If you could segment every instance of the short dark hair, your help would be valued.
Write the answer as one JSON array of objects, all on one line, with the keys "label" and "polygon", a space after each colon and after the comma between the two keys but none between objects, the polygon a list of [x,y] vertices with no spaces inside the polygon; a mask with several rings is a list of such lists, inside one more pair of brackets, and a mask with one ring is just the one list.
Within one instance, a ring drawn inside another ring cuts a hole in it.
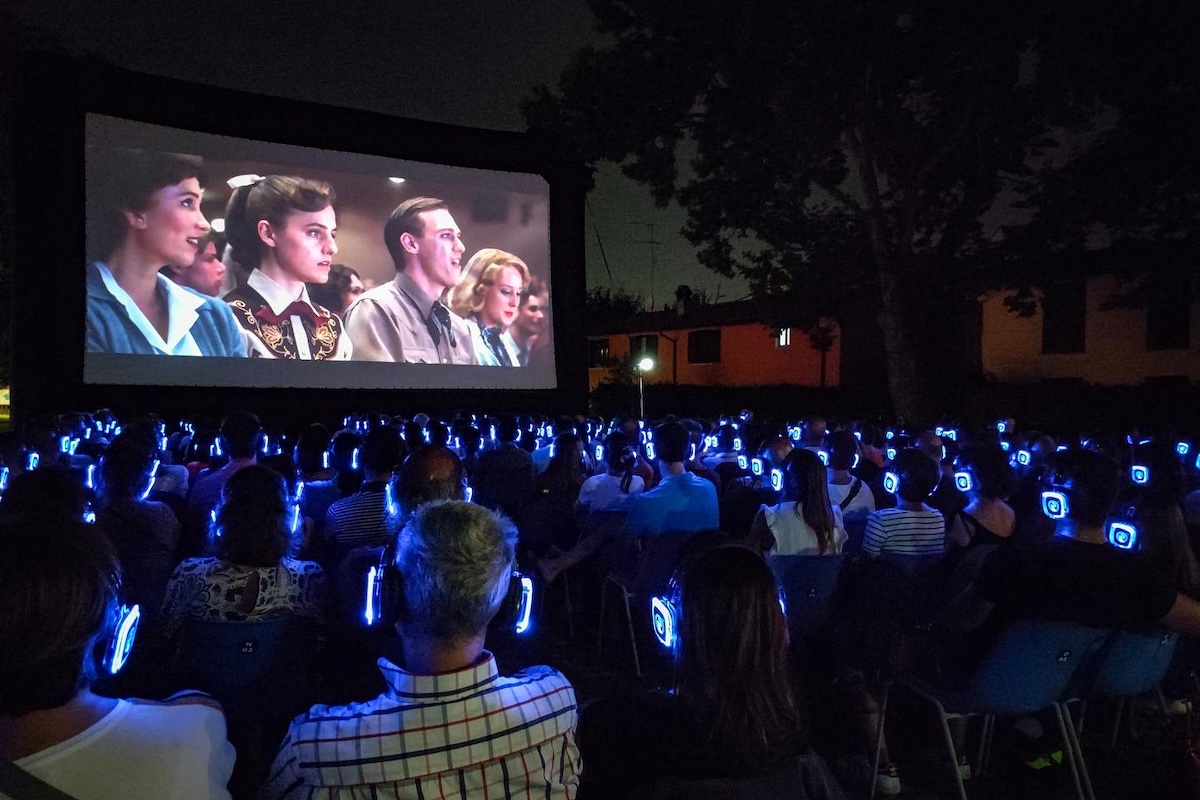
[{"label": "short dark hair", "polygon": [[424,224],[419,215],[423,212],[448,208],[446,202],[438,198],[418,196],[406,200],[399,204],[389,216],[384,229],[384,242],[392,258],[396,271],[404,270],[406,252],[400,242],[401,235],[405,233],[418,237],[424,234]]},{"label": "short dark hair", "polygon": [[982,497],[994,499],[1007,499],[1016,488],[1016,478],[1007,453],[995,443],[971,447],[963,455],[962,460],[969,468],[977,480],[976,492]]},{"label": "short dark hair", "polygon": [[121,568],[112,545],[103,534],[80,521],[47,523],[43,520],[24,518],[0,522],[0,642],[0,714],[18,717],[33,711],[60,707],[72,699],[95,678],[97,642],[106,634],[118,600]]},{"label": "short dark hair", "polygon": [[115,500],[140,497],[152,472],[158,455],[157,445],[153,440],[130,431],[118,435],[109,446],[103,457],[100,467],[101,484],[105,501],[109,504]]},{"label": "short dark hair", "polygon": [[369,431],[363,444],[362,453],[362,462],[366,470],[375,473],[384,473],[391,472],[399,463],[401,457],[402,447],[401,441],[398,431],[389,425],[377,425]]},{"label": "short dark hair", "polygon": [[1119,495],[1122,481],[1121,470],[1117,461],[1101,453],[1088,450],[1074,449],[1054,454],[1055,480],[1064,482],[1068,493],[1070,518],[1089,526],[1103,526]]},{"label": "short dark hair", "polygon": [[502,442],[511,442],[515,440],[518,432],[518,424],[515,415],[505,413],[497,415],[494,418],[497,439]]},{"label": "short dark hair", "polygon": [[191,155],[123,148],[98,148],[87,151],[87,198],[87,255],[94,260],[106,260],[121,243],[130,229],[124,212],[145,210],[154,194],[164,188],[178,184],[189,178],[195,178],[203,185],[207,180],[201,159]]},{"label": "short dark hair", "polygon": [[894,463],[899,479],[897,493],[901,499],[907,502],[924,502],[937,487],[940,477],[939,465],[922,451],[915,448],[905,448],[898,453]]},{"label": "short dark hair", "polygon": [[300,435],[294,448],[294,460],[299,470],[305,475],[321,471],[326,463],[324,456],[329,448],[331,437],[327,427],[318,423],[313,423],[306,427]]},{"label": "short dark hair", "polygon": [[220,430],[220,437],[228,454],[232,458],[245,459],[256,455],[261,444],[261,438],[263,431],[258,417],[251,412],[243,411],[236,411],[223,418]]},{"label": "short dark hair", "polygon": [[434,444],[411,453],[404,461],[400,469],[398,499],[405,514],[409,514],[423,504],[436,500],[463,500],[463,465],[457,455],[442,445]]},{"label": "short dark hair", "polygon": [[839,430],[831,434],[828,439],[828,450],[829,466],[835,470],[850,470],[854,465],[855,457],[858,452],[858,440],[850,430]]},{"label": "short dark hair", "polygon": [[678,422],[666,422],[656,428],[654,434],[654,442],[658,459],[667,463],[684,462],[688,447],[688,433],[684,425]]}]

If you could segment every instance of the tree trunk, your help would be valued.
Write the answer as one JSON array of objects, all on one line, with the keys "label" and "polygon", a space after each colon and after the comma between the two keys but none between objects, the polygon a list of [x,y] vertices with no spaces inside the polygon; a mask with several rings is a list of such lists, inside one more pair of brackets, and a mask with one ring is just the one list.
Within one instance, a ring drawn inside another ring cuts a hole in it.
[{"label": "tree trunk", "polygon": [[863,209],[872,253],[879,277],[880,293],[880,313],[878,319],[884,342],[889,390],[895,414],[899,420],[908,424],[929,422],[932,409],[926,385],[922,381],[905,317],[905,303],[897,294],[898,278],[886,216],[882,208],[878,177],[870,146],[869,134],[863,126],[848,132],[847,139],[860,176],[864,200]]}]

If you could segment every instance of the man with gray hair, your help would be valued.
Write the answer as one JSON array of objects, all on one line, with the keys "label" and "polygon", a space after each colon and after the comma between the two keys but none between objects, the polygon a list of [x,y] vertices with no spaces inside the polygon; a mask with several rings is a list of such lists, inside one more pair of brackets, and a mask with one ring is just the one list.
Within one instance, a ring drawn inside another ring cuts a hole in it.
[{"label": "man with gray hair", "polygon": [[487,626],[503,605],[512,578],[518,532],[509,520],[479,506],[462,501],[435,501],[419,508],[396,539],[392,563],[386,568],[377,612],[385,623],[393,623],[403,646],[403,666],[381,658],[378,663],[388,688],[379,698],[346,706],[315,706],[292,722],[260,798],[302,799],[331,796],[340,786],[375,798],[411,798],[452,794],[462,797],[567,798],[575,794],[582,765],[575,742],[577,710],[573,688],[562,674],[546,666],[530,667],[508,678],[499,675],[493,655],[484,648]]}]

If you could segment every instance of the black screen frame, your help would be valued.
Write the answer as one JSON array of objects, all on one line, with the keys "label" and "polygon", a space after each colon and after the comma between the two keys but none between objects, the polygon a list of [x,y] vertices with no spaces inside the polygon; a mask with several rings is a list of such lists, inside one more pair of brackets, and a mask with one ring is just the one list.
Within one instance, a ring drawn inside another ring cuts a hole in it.
[{"label": "black screen frame", "polygon": [[[12,277],[13,368],[12,411],[18,421],[31,415],[104,407],[127,413],[154,411],[174,416],[201,411],[214,415],[243,407],[279,419],[301,414],[304,419],[338,417],[353,409],[375,409],[393,413],[457,409],[559,413],[585,410],[587,396],[586,339],[581,322],[585,291],[582,212],[588,177],[582,163],[563,154],[568,150],[530,134],[475,129],[237,91],[122,70],[91,60],[29,52],[18,61],[15,73],[14,155],[16,243]],[[245,139],[462,167],[541,175],[550,190],[550,285],[555,307],[556,388],[534,390],[362,389],[133,386],[83,383],[83,356],[85,232],[84,122],[88,114],[99,114],[157,125]]]}]

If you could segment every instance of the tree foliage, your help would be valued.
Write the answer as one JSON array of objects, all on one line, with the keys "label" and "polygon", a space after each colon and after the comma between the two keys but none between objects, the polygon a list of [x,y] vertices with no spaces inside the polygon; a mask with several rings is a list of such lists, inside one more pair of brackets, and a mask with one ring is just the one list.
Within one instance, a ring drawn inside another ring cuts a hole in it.
[{"label": "tree foliage", "polygon": [[531,126],[570,142],[589,164],[608,159],[648,187],[658,202],[678,201],[687,211],[686,235],[704,266],[722,275],[745,277],[771,326],[812,325],[863,295],[877,298],[893,401],[901,415],[920,418],[930,408],[914,340],[928,345],[940,306],[993,286],[1020,286],[1053,274],[1112,268],[1093,253],[1098,240],[1129,253],[1153,240],[1187,252],[1200,177],[1196,147],[1197,70],[1188,63],[1195,27],[1149,3],[965,3],[943,0],[689,2],[685,7],[649,0],[592,0],[592,8],[614,45],[582,52],[555,89],[539,89],[525,107]]}]

